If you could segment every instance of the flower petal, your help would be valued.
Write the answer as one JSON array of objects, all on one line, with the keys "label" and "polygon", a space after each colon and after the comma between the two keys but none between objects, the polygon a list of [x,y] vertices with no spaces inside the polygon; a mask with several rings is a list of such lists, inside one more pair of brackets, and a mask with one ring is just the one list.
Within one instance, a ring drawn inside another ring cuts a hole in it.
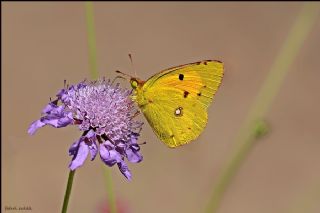
[{"label": "flower petal", "polygon": [[63,117],[59,119],[58,122],[58,126],[57,127],[59,128],[67,126],[73,122],[73,119],[71,119],[68,117]]},{"label": "flower petal", "polygon": [[83,164],[87,157],[89,152],[89,148],[88,147],[84,142],[85,141],[81,141],[78,147],[78,149],[73,158],[69,166],[70,169],[73,170],[77,169],[78,168],[83,165]]},{"label": "flower petal", "polygon": [[37,120],[33,122],[30,126],[28,130],[28,134],[33,135],[36,131],[38,129],[46,125],[46,124],[41,121],[41,120]]},{"label": "flower petal", "polygon": [[135,151],[137,150],[133,148],[134,146],[131,147],[131,145],[129,148],[125,150],[126,154],[126,156],[129,162],[136,163],[141,162],[143,160],[143,156],[137,151]]},{"label": "flower petal", "polygon": [[96,144],[96,141],[94,140],[90,140],[90,144],[88,144],[89,149],[91,157],[91,161],[94,160],[98,152],[98,148]]},{"label": "flower petal", "polygon": [[110,158],[110,154],[108,149],[107,148],[107,147],[102,144],[100,144],[99,149],[100,157],[104,163],[105,162],[108,166],[112,166],[115,164],[109,164],[107,163]]},{"label": "flower petal", "polygon": [[80,138],[80,139],[76,141],[70,146],[69,151],[69,156],[72,155],[76,155],[79,145],[79,144],[82,140],[82,138]]},{"label": "flower petal", "polygon": [[51,102],[51,103],[48,104],[42,111],[42,113],[47,114],[51,113],[52,110],[57,107],[56,105]]},{"label": "flower petal", "polygon": [[85,137],[90,138],[96,137],[95,136],[95,131],[91,129],[92,130],[89,130],[85,136]]},{"label": "flower petal", "polygon": [[121,161],[122,159],[121,155],[118,151],[114,150],[110,150],[109,152],[110,154],[110,158],[116,161],[117,163]]},{"label": "flower petal", "polygon": [[63,105],[59,106],[57,106],[53,104],[52,107],[53,105],[53,107],[50,112],[50,114],[53,114],[59,116],[60,115],[61,117],[63,113],[65,109],[65,107]]},{"label": "flower petal", "polygon": [[46,125],[50,125],[54,127],[57,127],[58,126],[58,122],[59,118],[53,115],[47,115],[49,116],[45,116],[41,118],[40,117],[40,121],[46,124]]},{"label": "flower petal", "polygon": [[63,115],[48,115],[41,118],[40,121],[48,125],[50,125],[56,128],[59,128],[64,127],[72,123],[74,121],[68,117],[66,117]]},{"label": "flower petal", "polygon": [[137,143],[137,140],[138,134],[134,134],[131,136],[131,140],[128,143],[130,144],[128,148],[125,150],[126,156],[129,162],[136,163],[141,162],[143,160],[143,156],[139,153],[140,147]]},{"label": "flower petal", "polygon": [[103,161],[106,165],[110,166],[110,167],[119,162],[122,160],[121,155],[120,153],[113,149],[109,149],[110,147],[103,144],[100,144],[100,156]]},{"label": "flower petal", "polygon": [[116,147],[108,140],[103,143],[107,148],[109,150],[113,149]]},{"label": "flower petal", "polygon": [[123,161],[122,161],[118,163],[117,164],[119,168],[119,169],[124,176],[130,181],[131,181],[132,176],[130,170],[128,168],[127,164]]}]

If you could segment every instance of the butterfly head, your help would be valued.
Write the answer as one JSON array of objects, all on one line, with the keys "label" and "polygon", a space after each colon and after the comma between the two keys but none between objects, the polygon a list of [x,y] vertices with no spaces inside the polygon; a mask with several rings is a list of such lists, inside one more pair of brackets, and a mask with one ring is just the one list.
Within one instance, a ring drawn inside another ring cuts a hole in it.
[{"label": "butterfly head", "polygon": [[142,87],[142,86],[144,83],[145,82],[137,78],[133,77],[131,77],[130,80],[131,87],[134,89],[136,89],[140,87]]},{"label": "butterfly head", "polygon": [[136,90],[139,88],[141,88],[145,82],[145,81],[140,80],[140,79],[129,75],[117,70],[116,73],[118,73],[126,77],[129,77],[130,79],[130,84],[133,89]]}]

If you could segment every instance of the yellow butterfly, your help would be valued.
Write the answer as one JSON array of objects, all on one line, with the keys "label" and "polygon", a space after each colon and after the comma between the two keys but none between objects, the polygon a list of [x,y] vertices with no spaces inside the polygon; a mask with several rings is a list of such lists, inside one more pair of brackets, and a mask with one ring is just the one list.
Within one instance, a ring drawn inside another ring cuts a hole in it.
[{"label": "yellow butterfly", "polygon": [[207,123],[208,118],[207,109],[213,99],[215,94],[221,83],[223,76],[224,70],[222,62],[214,60],[207,60],[198,62],[182,65],[164,70],[144,81],[131,76],[130,82],[134,92],[133,98],[136,102],[155,133],[161,141],[171,148],[186,144],[196,139],[204,129]]}]

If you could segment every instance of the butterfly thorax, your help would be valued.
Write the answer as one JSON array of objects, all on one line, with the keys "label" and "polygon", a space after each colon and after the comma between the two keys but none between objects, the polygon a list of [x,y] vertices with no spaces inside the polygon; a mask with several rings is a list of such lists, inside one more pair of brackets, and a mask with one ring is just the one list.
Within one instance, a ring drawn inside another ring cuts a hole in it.
[{"label": "butterfly thorax", "polygon": [[144,106],[148,103],[148,101],[144,96],[143,90],[143,86],[145,82],[137,78],[131,78],[130,81],[131,86],[134,90],[134,95],[133,93],[132,99],[137,103],[139,107],[143,110]]}]

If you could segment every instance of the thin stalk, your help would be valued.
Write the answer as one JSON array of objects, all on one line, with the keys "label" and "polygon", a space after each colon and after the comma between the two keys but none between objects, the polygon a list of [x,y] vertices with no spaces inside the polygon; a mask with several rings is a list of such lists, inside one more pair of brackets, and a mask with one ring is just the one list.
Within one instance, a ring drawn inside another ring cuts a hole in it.
[{"label": "thin stalk", "polygon": [[96,80],[98,77],[97,63],[96,48],[96,40],[94,22],[94,12],[93,3],[91,2],[85,2],[86,17],[87,29],[88,40],[89,58],[90,70],[92,79]]},{"label": "thin stalk", "polygon": [[[93,3],[91,2],[85,2],[86,16],[87,27],[88,41],[89,56],[90,68],[91,78],[95,80],[98,78],[99,74],[98,75],[97,65],[96,46],[94,20],[94,10]],[[103,167],[103,171],[106,183],[106,190],[108,194],[108,201],[111,212],[112,213],[117,213],[116,205],[116,201],[113,188],[113,181],[110,173],[108,169]]]},{"label": "thin stalk", "polygon": [[217,212],[224,193],[241,165],[257,140],[256,126],[258,121],[264,118],[270,107],[288,71],[290,66],[296,57],[301,47],[311,30],[319,13],[319,4],[315,3],[305,3],[297,17],[296,20],[272,66],[266,79],[261,88],[243,125],[242,126],[236,139],[237,148],[222,172],[213,190],[206,212],[211,213],[215,213]]},{"label": "thin stalk", "polygon": [[74,171],[70,170],[69,173],[67,185],[65,194],[64,199],[62,210],[61,212],[64,213],[68,212],[67,211],[69,201],[71,193],[72,186],[73,182],[73,180],[75,173],[75,169]]},{"label": "thin stalk", "polygon": [[108,205],[110,209],[110,213],[117,213],[116,200],[113,185],[113,180],[110,172],[109,169],[104,166],[103,170],[105,181],[106,186],[106,190],[108,194],[109,199],[108,200]]}]

